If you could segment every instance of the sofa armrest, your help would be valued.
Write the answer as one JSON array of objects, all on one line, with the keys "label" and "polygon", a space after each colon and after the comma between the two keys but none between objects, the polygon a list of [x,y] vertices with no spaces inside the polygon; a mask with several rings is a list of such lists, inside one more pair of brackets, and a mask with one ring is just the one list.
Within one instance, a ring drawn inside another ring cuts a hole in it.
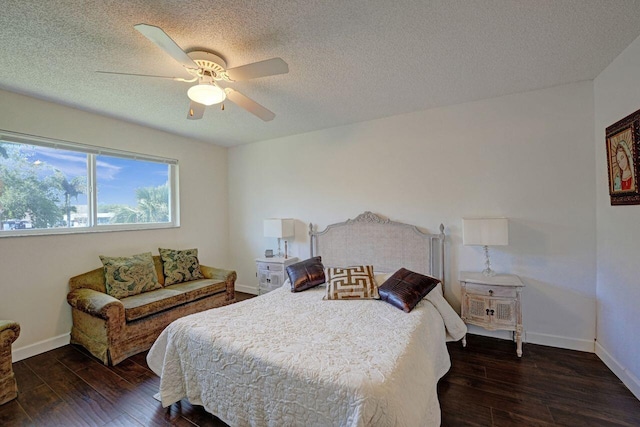
[{"label": "sofa armrest", "polygon": [[102,318],[106,320],[115,319],[121,316],[124,320],[124,307],[121,301],[107,294],[86,288],[79,288],[68,293],[67,298],[68,303],[74,308],[94,316]]},{"label": "sofa armrest", "polygon": [[209,279],[213,279],[222,280],[228,282],[230,281],[235,282],[236,277],[236,272],[231,270],[226,270],[208,266],[200,265],[200,269],[205,278]]},{"label": "sofa armrest", "polygon": [[210,279],[214,279],[221,280],[225,281],[226,285],[226,297],[227,301],[235,301],[235,283],[237,276],[236,272],[232,270],[227,270],[201,265],[200,266],[201,271],[205,278]]}]

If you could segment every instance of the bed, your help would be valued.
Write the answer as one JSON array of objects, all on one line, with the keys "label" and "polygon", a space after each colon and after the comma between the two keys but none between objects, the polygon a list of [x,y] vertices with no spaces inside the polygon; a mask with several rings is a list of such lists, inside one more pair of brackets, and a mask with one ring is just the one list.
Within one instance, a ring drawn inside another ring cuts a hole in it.
[{"label": "bed", "polygon": [[[379,300],[339,301],[323,301],[324,285],[298,293],[291,293],[286,282],[282,287],[262,296],[224,307],[188,316],[174,322],[164,330],[149,352],[147,359],[151,369],[161,377],[159,397],[165,407],[186,398],[233,426],[436,426],[440,424],[440,412],[436,388],[437,382],[451,366],[445,343],[447,339],[459,340],[467,330],[464,324],[443,297],[441,285],[428,294],[409,314]],[[444,234],[427,234],[412,226],[391,221],[366,211],[355,219],[332,225],[319,232],[310,224],[311,255],[321,255],[326,266],[373,265],[379,282],[401,266],[443,279]]]}]

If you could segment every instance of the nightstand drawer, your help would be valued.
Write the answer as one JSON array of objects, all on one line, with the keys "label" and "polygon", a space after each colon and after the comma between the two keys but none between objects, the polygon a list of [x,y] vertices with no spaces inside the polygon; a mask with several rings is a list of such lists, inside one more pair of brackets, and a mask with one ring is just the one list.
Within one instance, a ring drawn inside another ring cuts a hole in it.
[{"label": "nightstand drawer", "polygon": [[515,298],[517,292],[515,288],[511,287],[507,287],[486,285],[477,284],[471,283],[467,283],[466,288],[468,294],[480,295],[485,296],[496,297],[500,297]]},{"label": "nightstand drawer", "polygon": [[282,264],[257,262],[257,268],[263,270],[276,271],[283,271],[284,267]]}]

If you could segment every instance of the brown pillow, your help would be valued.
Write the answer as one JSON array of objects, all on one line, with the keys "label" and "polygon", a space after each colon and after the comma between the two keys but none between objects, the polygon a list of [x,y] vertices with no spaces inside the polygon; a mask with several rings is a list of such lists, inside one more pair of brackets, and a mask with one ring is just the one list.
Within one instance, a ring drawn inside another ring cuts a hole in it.
[{"label": "brown pillow", "polygon": [[325,282],[324,266],[321,261],[321,257],[319,256],[294,264],[287,267],[287,271],[291,284],[291,292],[300,292],[317,286]]},{"label": "brown pillow", "polygon": [[397,271],[379,287],[378,291],[381,299],[398,308],[408,313],[434,288],[441,282],[438,279],[413,272],[404,268]]},{"label": "brown pillow", "polygon": [[345,268],[328,268],[326,280],[326,294],[324,298],[326,300],[361,299],[379,299],[378,288],[374,280],[373,270],[373,266],[361,266]]}]

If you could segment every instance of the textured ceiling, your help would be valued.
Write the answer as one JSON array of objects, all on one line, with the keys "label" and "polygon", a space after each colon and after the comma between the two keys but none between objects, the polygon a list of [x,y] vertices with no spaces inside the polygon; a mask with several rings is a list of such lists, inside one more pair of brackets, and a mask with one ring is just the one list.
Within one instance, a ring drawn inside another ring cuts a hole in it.
[{"label": "textured ceiling", "polygon": [[[0,16],[0,88],[37,97],[226,146],[267,139],[403,113],[595,78],[614,58],[640,34],[640,1],[610,0],[405,0],[295,1],[273,0],[249,1],[162,0],[96,1],[48,0],[44,1],[2,0]],[[166,80],[98,74],[93,71],[99,70],[187,77],[181,66],[132,28],[137,22],[160,26],[185,50],[207,49],[218,53],[232,67],[279,56],[289,64],[289,74],[236,83],[232,86],[276,113],[276,119],[266,123],[227,101],[224,111],[210,106],[201,121],[186,120],[188,84]]]}]

